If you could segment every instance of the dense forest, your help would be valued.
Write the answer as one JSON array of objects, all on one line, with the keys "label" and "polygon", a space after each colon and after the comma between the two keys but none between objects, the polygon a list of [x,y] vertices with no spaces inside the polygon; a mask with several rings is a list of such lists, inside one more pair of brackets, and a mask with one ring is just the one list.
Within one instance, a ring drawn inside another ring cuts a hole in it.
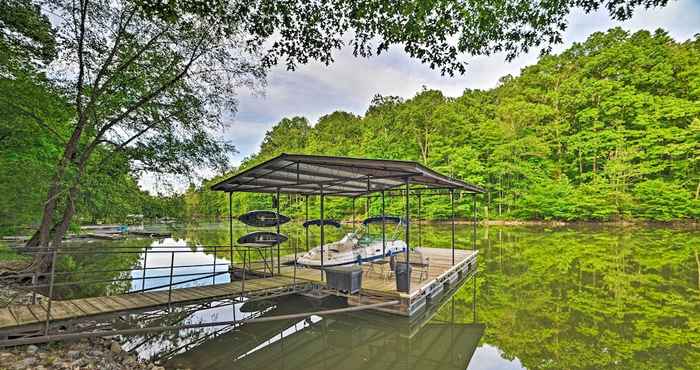
[{"label": "dense forest", "polygon": [[[446,97],[441,92],[425,88],[409,100],[391,96],[375,96],[363,117],[338,110],[322,117],[313,125],[304,117],[284,118],[267,132],[259,151],[242,162],[240,170],[284,152],[394,159],[415,160],[448,175],[478,184],[490,190],[478,205],[481,217],[505,219],[592,221],[641,220],[667,221],[700,218],[700,38],[678,43],[663,31],[630,33],[616,27],[604,33],[596,33],[560,54],[544,56],[535,65],[524,68],[518,77],[506,76],[491,90],[466,90],[459,98]],[[228,203],[224,195],[209,191],[209,186],[225,175],[188,190],[185,196],[185,212],[191,217],[220,217],[227,212]],[[269,197],[236,193],[234,209],[241,210],[270,206]],[[427,217],[439,218],[448,215],[447,201],[429,198],[426,205]],[[289,213],[301,214],[300,198],[282,201]],[[348,217],[348,201],[337,200],[333,216]],[[459,200],[458,212],[468,211],[469,202]]]},{"label": "dense forest", "polygon": [[[239,171],[283,152],[416,160],[443,173],[484,186],[490,192],[478,201],[480,218],[500,219],[613,221],[634,219],[666,221],[700,219],[700,38],[679,43],[662,31],[629,33],[617,28],[597,34],[557,55],[543,56],[536,65],[525,68],[518,77],[506,76],[491,90],[465,90],[461,96],[452,98],[427,88],[406,100],[391,96],[376,96],[363,116],[337,111],[322,117],[313,125],[304,117],[284,118],[267,133],[258,152],[242,161]],[[71,128],[72,111],[62,91],[48,82],[46,76],[32,69],[16,67],[13,79],[0,79],[0,88],[4,92],[0,106],[0,192],[14,196],[0,197],[0,230],[8,233],[37,223],[51,178],[37,174],[50,174]],[[189,188],[184,195],[151,195],[138,188],[138,173],[129,159],[99,146],[89,162],[77,202],[78,222],[126,222],[128,214],[142,214],[147,217],[186,217],[190,219],[212,219],[224,216],[229,206],[224,194],[209,191],[209,186],[234,171]],[[256,208],[270,208],[270,197],[236,193],[234,200],[235,212]],[[446,199],[424,199],[426,216],[438,219],[449,215]],[[328,204],[332,217],[349,218],[349,200],[337,199]],[[300,198],[282,199],[287,213],[301,215],[303,208]],[[461,198],[457,202],[458,214],[466,216],[471,202]],[[389,201],[389,212],[399,212],[401,203]],[[41,106],[39,111],[23,109],[28,101]]]}]

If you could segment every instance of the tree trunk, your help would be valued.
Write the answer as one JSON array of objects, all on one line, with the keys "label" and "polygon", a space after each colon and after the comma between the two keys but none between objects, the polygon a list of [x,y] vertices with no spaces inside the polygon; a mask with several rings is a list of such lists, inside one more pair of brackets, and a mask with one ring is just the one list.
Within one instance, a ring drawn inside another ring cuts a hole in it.
[{"label": "tree trunk", "polygon": [[700,289],[700,257],[697,250],[694,250],[695,257],[696,261],[698,277],[698,289]]},{"label": "tree trunk", "polygon": [[41,223],[38,229],[25,246],[37,248],[37,252],[32,263],[32,269],[39,271],[46,271],[50,266],[48,256],[45,252],[50,248],[51,234],[56,231],[56,227],[53,223],[54,216],[56,212],[56,207],[62,191],[64,178],[68,167],[76,156],[78,145],[84,127],[84,123],[81,119],[77,125],[65,147],[63,155],[59,161],[55,174],[52,179],[47,195],[47,199],[44,206]]}]

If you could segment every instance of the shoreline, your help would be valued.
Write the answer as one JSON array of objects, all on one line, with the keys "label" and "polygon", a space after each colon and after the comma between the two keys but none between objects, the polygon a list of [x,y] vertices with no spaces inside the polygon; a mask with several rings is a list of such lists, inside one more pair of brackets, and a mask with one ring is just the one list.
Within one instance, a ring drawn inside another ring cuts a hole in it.
[{"label": "shoreline", "polygon": [[[0,370],[25,369],[47,370],[52,369],[114,369],[149,370],[165,370],[158,364],[140,359],[135,355],[124,350],[120,342],[113,338],[84,338],[79,340],[47,343],[24,345],[0,348]],[[15,288],[10,284],[0,283],[0,308],[12,303],[30,304],[32,293]],[[37,295],[37,302],[46,301],[45,297]]]}]

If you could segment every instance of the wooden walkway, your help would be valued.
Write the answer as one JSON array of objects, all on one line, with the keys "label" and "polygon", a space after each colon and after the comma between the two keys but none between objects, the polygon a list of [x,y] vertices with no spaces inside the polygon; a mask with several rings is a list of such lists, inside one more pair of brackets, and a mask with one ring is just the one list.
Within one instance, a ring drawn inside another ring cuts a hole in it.
[{"label": "wooden walkway", "polygon": [[[50,324],[70,321],[74,321],[106,315],[116,315],[165,306],[169,304],[183,304],[242,295],[249,297],[257,297],[294,290],[302,291],[312,287],[322,287],[326,284],[321,279],[321,273],[318,269],[297,268],[295,278],[293,266],[283,266],[281,275],[245,280],[244,284],[239,280],[223,284],[174,289],[170,293],[166,290],[67,300],[53,300],[51,306]],[[475,271],[477,251],[455,250],[455,264],[452,263],[452,253],[451,249],[433,248],[419,248],[430,260],[430,266],[426,275],[421,277],[420,269],[414,267],[412,276],[410,294],[396,291],[395,277],[389,275],[389,265],[365,264],[360,295],[348,296],[349,305],[360,305],[397,300],[401,301],[400,307],[379,309],[392,313],[410,316],[416,313],[451,287],[455,287]],[[32,331],[44,326],[47,318],[47,305],[43,303],[31,305],[14,305],[0,309],[0,337],[7,333]],[[326,289],[326,293],[347,296],[343,293]]]},{"label": "wooden walkway", "polygon": [[[51,305],[51,323],[58,321],[73,320],[102,315],[123,313],[158,307],[167,306],[169,302],[173,304],[179,304],[241,295],[250,296],[272,294],[278,291],[302,287],[310,283],[299,278],[295,281],[291,278],[283,276],[277,276],[269,278],[246,280],[244,288],[239,280],[229,283],[197,287],[173,289],[170,296],[167,290],[134,293],[110,296],[64,300],[54,300]],[[9,329],[13,331],[27,329],[46,324],[47,308],[46,303],[30,305],[15,305],[0,309],[0,332]]]}]

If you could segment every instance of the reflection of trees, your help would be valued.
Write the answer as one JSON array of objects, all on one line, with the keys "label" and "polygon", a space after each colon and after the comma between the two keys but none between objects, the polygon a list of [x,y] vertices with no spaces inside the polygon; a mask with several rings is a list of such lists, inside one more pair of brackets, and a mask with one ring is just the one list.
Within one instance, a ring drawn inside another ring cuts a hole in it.
[{"label": "reflection of trees", "polygon": [[[120,241],[98,241],[91,243],[85,243],[78,246],[69,245],[64,253],[59,256],[56,269],[56,283],[70,282],[75,284],[55,287],[54,296],[66,299],[124,293],[128,291],[131,285],[131,269],[137,267],[140,258],[139,251],[152,243],[151,239],[128,239]],[[123,251],[128,250],[135,253],[113,254],[98,252],[109,252],[115,250]],[[68,251],[76,251],[73,255]],[[112,281],[122,279],[122,281]]]},{"label": "reflection of trees", "polygon": [[[519,358],[527,368],[691,368],[700,362],[700,317],[700,290],[698,284],[698,265],[694,256],[700,252],[700,232],[665,229],[651,229],[519,228],[479,228],[478,318],[487,328],[483,341],[501,349],[505,358]],[[202,245],[228,245],[228,224],[202,230],[186,230],[186,237],[191,242]],[[450,247],[450,224],[422,225],[423,246]],[[470,281],[455,294],[455,318],[465,323],[472,321],[472,292]],[[294,222],[282,227],[282,232],[290,237],[288,244],[305,249],[304,229]],[[471,246],[470,225],[457,225],[457,247],[467,249]],[[254,230],[238,226],[234,230],[234,238]],[[328,240],[340,237],[344,231],[330,228]],[[318,244],[318,230],[311,230],[311,247]],[[446,319],[451,312],[440,310],[435,319]],[[412,224],[412,240],[417,243],[417,226]],[[221,250],[218,257],[228,258],[228,250]]]},{"label": "reflection of trees", "polygon": [[[479,240],[480,255],[477,299],[479,319],[487,324],[484,341],[499,347],[507,358],[518,357],[527,368],[691,368],[700,363],[700,317],[700,292],[696,278],[698,272],[694,255],[700,246],[700,233],[665,229],[575,230],[492,229]],[[465,287],[456,294],[457,305],[468,312],[471,300],[471,288]],[[456,315],[470,321],[470,314]]]}]

